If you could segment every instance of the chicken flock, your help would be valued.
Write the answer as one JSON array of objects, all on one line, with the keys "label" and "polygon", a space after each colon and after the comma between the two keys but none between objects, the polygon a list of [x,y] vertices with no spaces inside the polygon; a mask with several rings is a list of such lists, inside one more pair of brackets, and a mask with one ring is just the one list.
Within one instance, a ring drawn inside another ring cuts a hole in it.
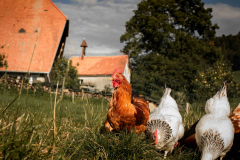
[{"label": "chicken flock", "polygon": [[[159,106],[150,113],[148,100],[132,95],[132,90],[131,86],[127,80],[123,75],[123,70],[118,68],[117,68],[111,76],[112,84],[114,90],[107,113],[107,118],[104,124],[105,131],[112,131],[119,132],[126,129],[129,132],[134,129],[140,135],[143,131],[153,141],[157,149],[164,151],[164,158],[166,158],[168,152],[172,152],[177,145],[179,140],[184,136],[184,128],[181,115],[179,112],[178,106],[175,100],[170,95],[172,89],[165,87],[164,92],[160,102]],[[219,158],[222,159],[231,148],[235,139],[239,139],[240,127],[240,105],[235,109],[233,113],[230,113],[230,107],[227,96],[227,82],[224,82],[222,88],[211,98],[206,102],[205,109],[206,114],[197,122],[191,127],[190,131],[192,134],[188,137],[180,142],[180,145],[193,146],[197,146],[201,153],[201,160],[211,160]]]}]

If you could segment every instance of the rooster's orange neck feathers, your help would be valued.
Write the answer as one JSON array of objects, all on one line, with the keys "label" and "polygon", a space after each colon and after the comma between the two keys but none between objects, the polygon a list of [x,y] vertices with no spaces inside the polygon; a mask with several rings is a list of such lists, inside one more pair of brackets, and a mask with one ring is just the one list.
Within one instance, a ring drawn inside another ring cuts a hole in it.
[{"label": "rooster's orange neck feathers", "polygon": [[123,79],[122,82],[119,86],[119,87],[116,88],[114,92],[115,102],[114,100],[115,104],[115,106],[114,104],[116,110],[119,112],[125,111],[133,113],[135,112],[135,108],[132,104],[131,101],[132,95],[131,97],[132,91],[131,85],[128,82],[126,78],[123,75]]}]

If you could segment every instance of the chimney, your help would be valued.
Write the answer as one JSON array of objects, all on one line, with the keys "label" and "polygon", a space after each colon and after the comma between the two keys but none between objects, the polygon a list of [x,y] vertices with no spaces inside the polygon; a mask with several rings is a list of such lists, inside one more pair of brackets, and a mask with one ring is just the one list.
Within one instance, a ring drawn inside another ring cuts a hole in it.
[{"label": "chimney", "polygon": [[82,47],[82,58],[80,59],[84,59],[84,57],[86,54],[86,47],[88,47],[86,41],[85,40],[85,36],[84,39],[81,45],[79,46]]}]

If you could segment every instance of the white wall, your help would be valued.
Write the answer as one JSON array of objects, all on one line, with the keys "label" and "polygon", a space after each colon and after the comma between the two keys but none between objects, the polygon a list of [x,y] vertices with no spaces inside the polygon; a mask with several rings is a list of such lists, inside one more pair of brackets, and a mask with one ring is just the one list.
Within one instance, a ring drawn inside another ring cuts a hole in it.
[{"label": "white wall", "polygon": [[86,85],[93,85],[94,87],[100,91],[104,90],[104,88],[107,84],[111,89],[113,89],[112,85],[112,81],[108,79],[110,79],[110,76],[102,76],[94,77],[80,76],[79,79],[83,80],[83,84]]},{"label": "white wall", "polygon": [[[105,75],[101,76],[92,76],[94,77],[82,76],[80,75],[79,79],[83,80],[83,85],[91,85],[96,86],[94,87],[100,91],[104,90],[104,88],[106,85],[110,87],[111,89],[111,91],[113,91],[112,82],[113,81],[109,80],[111,76],[109,75],[103,76]],[[131,72],[129,68],[128,61],[127,63],[124,70],[123,74],[130,84],[130,80]]]},{"label": "white wall", "polygon": [[131,72],[129,66],[128,61],[127,63],[124,70],[123,74],[130,84],[130,82]]},{"label": "white wall", "polygon": [[8,72],[7,75],[14,78],[18,79],[22,79],[24,77],[27,79],[29,79],[29,82],[30,84],[35,83],[39,81],[40,82],[48,82],[47,75],[48,74],[41,74],[35,73],[31,73],[29,77],[29,75],[26,74],[28,73],[14,72]]},{"label": "white wall", "polygon": [[43,82],[41,83],[45,82],[49,82],[48,81],[46,74],[43,75],[43,77],[39,75],[35,74],[36,75],[30,75],[29,77],[27,76],[24,77],[27,78],[28,77],[30,85],[31,84],[32,86],[32,83]]}]

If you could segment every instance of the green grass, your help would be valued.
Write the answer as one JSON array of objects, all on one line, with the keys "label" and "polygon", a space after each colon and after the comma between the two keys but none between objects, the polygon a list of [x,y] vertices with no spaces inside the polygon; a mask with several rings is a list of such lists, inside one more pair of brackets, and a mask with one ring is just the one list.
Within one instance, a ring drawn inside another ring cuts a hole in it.
[{"label": "green grass", "polygon": [[[88,159],[163,159],[163,152],[158,151],[150,140],[144,134],[138,135],[133,132],[127,135],[125,131],[118,133],[104,133],[103,128],[103,124],[106,118],[106,114],[109,102],[102,98],[75,98],[73,103],[71,97],[64,96],[63,100],[58,102],[56,109],[56,123],[57,133],[54,138],[53,121],[53,112],[55,95],[44,92],[38,91],[34,94],[31,90],[27,91],[23,90],[21,95],[8,109],[7,107],[18,95],[18,91],[14,88],[5,91],[0,87],[0,111],[1,115],[0,132],[0,159]],[[180,112],[182,114],[186,132],[190,128],[192,124],[200,118],[204,114],[203,107],[205,102],[201,104],[200,103],[192,104],[188,113],[183,108]],[[168,154],[167,158],[171,160],[189,160],[200,159],[200,154],[198,149],[193,149],[180,147],[174,150],[172,154]],[[61,98],[58,96],[57,101]]]}]

